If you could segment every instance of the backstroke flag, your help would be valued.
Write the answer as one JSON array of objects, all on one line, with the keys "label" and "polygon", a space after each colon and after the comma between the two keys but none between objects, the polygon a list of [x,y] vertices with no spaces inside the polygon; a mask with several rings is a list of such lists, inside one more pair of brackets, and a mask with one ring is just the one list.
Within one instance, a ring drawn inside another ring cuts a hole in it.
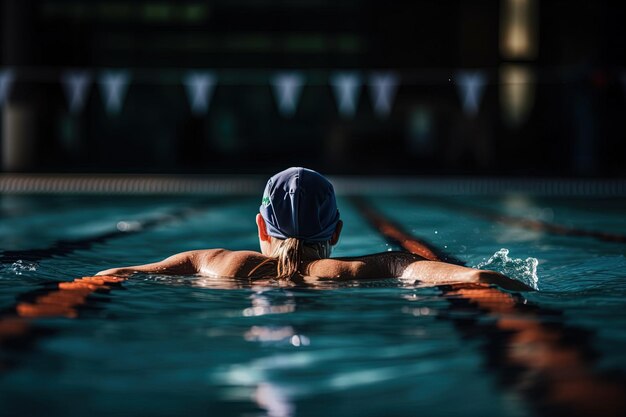
[{"label": "backstroke flag", "polygon": [[476,70],[474,71],[465,70],[457,72],[456,83],[458,87],[464,112],[471,116],[475,116],[478,112],[482,95],[483,95],[487,80],[487,77],[484,72]]},{"label": "backstroke flag", "polygon": [[399,83],[399,77],[395,74],[391,72],[387,72],[383,73],[374,73],[370,75],[368,82],[372,104],[377,115],[381,117],[386,117],[390,114],[393,102]]},{"label": "backstroke flag", "polygon": [[333,89],[339,112],[344,117],[352,117],[356,114],[361,84],[361,77],[355,72],[341,72],[331,75],[330,79],[330,83]]},{"label": "backstroke flag", "polygon": [[305,78],[301,73],[295,72],[283,72],[275,75],[271,80],[271,82],[279,111],[284,117],[290,117],[295,114],[302,89],[305,83]]},{"label": "backstroke flag", "polygon": [[212,95],[216,84],[216,77],[212,72],[206,71],[194,71],[186,74],[183,79],[183,83],[185,87],[192,112],[195,115],[202,115],[207,113]]},{"label": "backstroke flag", "polygon": [[106,109],[109,114],[118,114],[121,110],[130,80],[130,73],[125,70],[112,70],[103,72],[100,76],[98,80]]},{"label": "backstroke flag", "polygon": [[85,105],[89,86],[90,86],[92,79],[91,74],[87,71],[79,71],[73,70],[64,72],[61,76],[61,80],[68,102],[70,113],[75,114],[80,113],[83,109]]},{"label": "backstroke flag", "polygon": [[14,74],[12,70],[8,69],[0,69],[0,106],[2,106],[9,96],[10,92],[14,79]]}]

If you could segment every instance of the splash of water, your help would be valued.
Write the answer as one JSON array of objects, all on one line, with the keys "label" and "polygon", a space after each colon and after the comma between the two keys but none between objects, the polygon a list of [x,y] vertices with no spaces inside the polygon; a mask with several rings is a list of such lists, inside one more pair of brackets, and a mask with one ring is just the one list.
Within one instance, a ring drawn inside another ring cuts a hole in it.
[{"label": "splash of water", "polygon": [[36,271],[38,266],[38,264],[34,262],[23,261],[21,260],[17,260],[17,261],[13,263],[9,269],[11,271],[15,273],[15,275],[21,275],[25,272],[29,272]]},{"label": "splash of water", "polygon": [[530,257],[524,260],[520,258],[509,258],[509,249],[503,248],[494,253],[489,259],[476,265],[476,268],[493,270],[501,273],[509,277],[522,282],[537,290],[539,289],[537,271],[538,259]]}]

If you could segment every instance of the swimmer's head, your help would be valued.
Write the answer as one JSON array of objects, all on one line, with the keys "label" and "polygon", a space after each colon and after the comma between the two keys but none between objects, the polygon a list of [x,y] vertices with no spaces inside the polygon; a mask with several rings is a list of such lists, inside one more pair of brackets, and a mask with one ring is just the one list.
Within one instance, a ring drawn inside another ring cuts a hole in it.
[{"label": "swimmer's head", "polygon": [[270,251],[269,247],[264,248],[264,241],[271,242],[271,238],[283,240],[294,238],[305,244],[314,244],[327,242],[332,245],[336,244],[342,225],[337,207],[334,189],[331,183],[324,177],[315,171],[299,167],[292,167],[276,174],[269,179],[264,191],[257,219],[262,250],[265,253]]}]

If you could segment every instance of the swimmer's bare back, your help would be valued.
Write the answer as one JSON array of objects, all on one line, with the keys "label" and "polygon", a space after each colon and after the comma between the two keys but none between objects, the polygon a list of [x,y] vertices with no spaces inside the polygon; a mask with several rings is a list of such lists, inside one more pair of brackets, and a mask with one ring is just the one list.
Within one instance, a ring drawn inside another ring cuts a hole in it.
[{"label": "swimmer's bare back", "polygon": [[[430,261],[413,254],[402,252],[385,252],[360,257],[316,259],[303,261],[298,272],[304,277],[314,277],[322,279],[347,280],[382,278],[393,278],[412,279],[427,285],[437,285],[457,283],[478,283],[495,284],[505,289],[516,291],[524,291],[532,289],[520,282],[493,271],[478,270],[437,261]],[[102,271],[96,275],[112,275],[127,276],[137,272],[179,275],[190,275],[197,274],[211,276],[242,278],[250,277],[258,266],[272,258],[255,251],[233,251],[222,249],[210,249],[184,252],[169,257],[162,261],[143,265],[115,268]]]}]

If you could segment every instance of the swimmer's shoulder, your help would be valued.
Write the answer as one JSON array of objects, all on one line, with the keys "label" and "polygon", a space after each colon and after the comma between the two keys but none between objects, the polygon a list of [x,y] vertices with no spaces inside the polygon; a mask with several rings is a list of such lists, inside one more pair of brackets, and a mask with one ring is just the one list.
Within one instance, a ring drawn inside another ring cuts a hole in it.
[{"label": "swimmer's shoulder", "polygon": [[256,266],[268,258],[257,251],[244,250],[236,251],[220,248],[197,251],[194,261],[196,263],[196,267],[200,274],[227,277],[245,276]]},{"label": "swimmer's shoulder", "polygon": [[414,262],[425,259],[419,256],[405,252],[393,251],[388,252],[384,252],[353,257],[330,258],[313,261],[309,264],[306,271],[308,275],[339,279],[353,279],[388,278],[401,276],[407,266]]}]

